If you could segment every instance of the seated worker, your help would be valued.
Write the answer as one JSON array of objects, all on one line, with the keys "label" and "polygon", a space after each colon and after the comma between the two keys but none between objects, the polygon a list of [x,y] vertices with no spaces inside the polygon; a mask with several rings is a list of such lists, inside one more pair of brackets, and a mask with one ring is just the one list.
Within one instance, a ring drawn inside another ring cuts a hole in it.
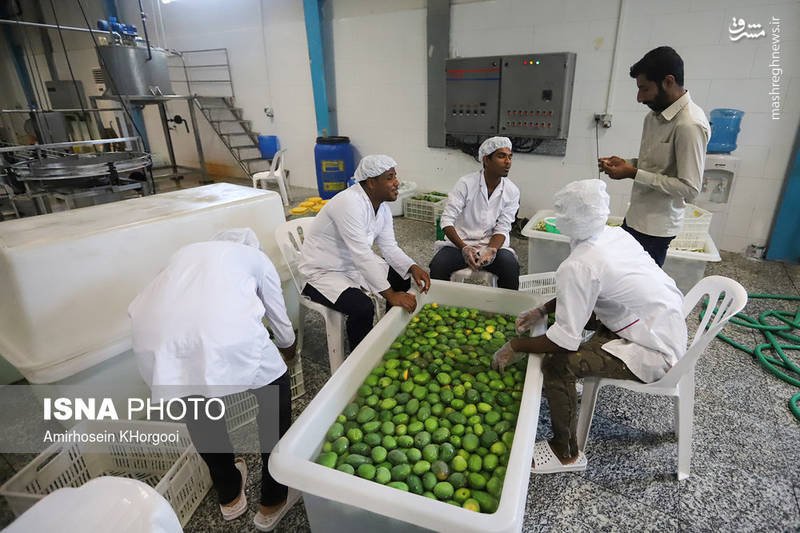
[{"label": "seated worker", "polygon": [[[292,363],[296,353],[295,335],[287,315],[279,277],[268,257],[262,252],[256,234],[247,227],[220,232],[213,241],[190,244],[178,250],[170,259],[167,265],[135,298],[127,310],[132,321],[133,348],[143,380],[151,386],[153,401],[202,396],[212,398],[249,390],[259,402],[257,421],[262,452],[260,507],[254,518],[256,530],[271,531],[283,516],[300,498],[299,492],[278,483],[268,471],[269,452],[276,441],[276,430],[281,437],[291,425],[290,379],[286,362]],[[207,419],[203,406],[196,420],[190,407],[185,422],[193,442],[208,466],[224,520],[232,520],[247,512],[246,485],[247,469],[243,458],[235,459],[224,416],[216,420]],[[265,315],[274,334],[274,344],[261,320]]]},{"label": "seated worker", "polygon": [[[587,458],[578,449],[576,437],[577,409],[576,379],[591,376],[632,380],[649,383],[659,380],[686,352],[687,330],[682,311],[683,296],[671,278],[663,272],[639,243],[622,228],[605,226],[609,211],[609,199],[604,182],[598,179],[571,182],[555,195],[556,222],[561,233],[570,237],[571,252],[556,272],[556,298],[542,306],[522,314],[517,321],[518,331],[522,332],[554,311],[556,321],[543,336],[512,339],[493,355],[492,366],[501,372],[515,357],[515,352],[542,353],[543,393],[549,402],[554,436],[550,442],[540,441],[536,445],[532,470],[535,474],[585,470]],[[582,345],[582,330],[591,322],[600,323],[594,336]]]},{"label": "seated worker", "polygon": [[[304,240],[301,259],[298,268],[307,281],[302,293],[311,299],[346,315],[346,328],[351,350],[355,348],[371,329],[373,324],[374,304],[365,291],[378,293],[386,299],[388,306],[400,306],[410,313],[416,309],[416,297],[406,292],[410,289],[410,276],[414,279],[424,293],[430,288],[430,276],[398,246],[395,239],[392,214],[387,203],[397,200],[399,184],[395,170],[396,162],[386,155],[368,155],[361,160],[354,174],[355,184],[333,197],[317,215]],[[374,242],[380,248],[383,258],[375,254],[372,249]]]},{"label": "seated worker", "polygon": [[509,233],[519,207],[520,191],[507,177],[512,163],[511,141],[505,137],[491,137],[481,144],[478,155],[483,169],[461,177],[448,196],[441,220],[441,226],[448,240],[438,241],[434,245],[436,252],[429,266],[432,279],[449,280],[453,272],[468,267],[474,270],[483,269],[498,276],[498,287],[517,290],[519,286],[519,266],[515,252],[510,246]]}]

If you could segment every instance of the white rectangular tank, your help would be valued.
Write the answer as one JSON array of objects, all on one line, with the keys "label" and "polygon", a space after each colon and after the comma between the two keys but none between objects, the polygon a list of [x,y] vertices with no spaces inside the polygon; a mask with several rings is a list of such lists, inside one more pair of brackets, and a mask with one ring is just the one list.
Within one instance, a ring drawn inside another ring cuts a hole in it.
[{"label": "white rectangular tank", "polygon": [[[315,463],[326,432],[337,416],[351,400],[366,377],[381,360],[384,353],[413,317],[397,306],[387,313],[350,355],[305,409],[272,451],[268,469],[278,481],[301,491],[312,530],[318,533],[347,533],[357,531],[408,533],[430,531],[470,533],[511,533],[521,531],[540,407],[542,379],[539,355],[529,356],[521,405],[499,506],[494,514],[478,513],[372,482]],[[417,296],[417,312],[427,303],[477,308],[484,311],[516,314],[546,302],[546,297],[524,292],[433,280],[429,293]],[[541,326],[531,334],[540,334],[545,331]]]},{"label": "white rectangular tank", "polygon": [[127,307],[136,295],[165,265],[169,257],[182,246],[212,238],[219,230],[236,227],[253,228],[284,281],[289,277],[274,238],[274,229],[285,220],[280,196],[276,193],[224,183],[211,185],[63,212],[3,222],[0,226],[0,336],[0,354],[11,363],[32,383],[50,383],[73,375],[131,348],[130,328]]}]

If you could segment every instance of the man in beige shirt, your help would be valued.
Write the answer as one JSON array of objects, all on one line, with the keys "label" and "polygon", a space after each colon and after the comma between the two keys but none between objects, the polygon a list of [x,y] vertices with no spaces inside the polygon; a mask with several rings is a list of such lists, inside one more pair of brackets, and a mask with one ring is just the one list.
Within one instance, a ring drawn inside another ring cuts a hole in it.
[{"label": "man in beige shirt", "polygon": [[653,111],[645,116],[639,157],[627,160],[615,156],[599,159],[599,167],[612,179],[633,179],[630,204],[622,227],[638,241],[659,266],[663,266],[670,242],[681,230],[685,204],[694,200],[701,188],[706,148],[710,131],[709,124],[702,109],[692,101],[688,92],[683,86],[683,61],[673,48],[664,46],[652,50],[630,68],[630,76],[635,79],[638,87],[637,101],[646,105]]}]

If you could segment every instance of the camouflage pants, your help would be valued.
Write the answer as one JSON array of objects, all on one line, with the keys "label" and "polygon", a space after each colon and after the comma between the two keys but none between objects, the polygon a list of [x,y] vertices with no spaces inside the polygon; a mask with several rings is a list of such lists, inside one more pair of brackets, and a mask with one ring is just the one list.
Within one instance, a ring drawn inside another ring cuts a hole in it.
[{"label": "camouflage pants", "polygon": [[577,422],[577,402],[576,379],[592,376],[619,379],[639,380],[621,360],[604,351],[601,346],[611,340],[618,338],[615,334],[603,327],[598,330],[593,337],[583,344],[574,352],[546,354],[542,360],[543,383],[543,395],[548,399],[551,415],[554,437],[550,444],[560,458],[565,459],[575,457],[578,453],[576,430]]}]

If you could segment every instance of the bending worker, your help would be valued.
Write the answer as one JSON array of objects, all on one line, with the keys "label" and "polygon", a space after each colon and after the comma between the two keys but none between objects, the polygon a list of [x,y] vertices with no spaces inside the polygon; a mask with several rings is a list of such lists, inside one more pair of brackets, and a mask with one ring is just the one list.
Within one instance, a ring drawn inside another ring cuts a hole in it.
[{"label": "bending worker", "polygon": [[[269,451],[291,425],[290,379],[286,363],[295,359],[295,335],[287,315],[279,277],[272,263],[261,250],[257,237],[248,227],[221,232],[212,241],[190,244],[177,251],[166,266],[130,304],[128,311],[132,321],[133,347],[143,379],[151,386],[153,401],[192,397],[213,398],[250,390],[260,404],[257,419],[262,453],[260,507],[254,518],[255,528],[269,532],[299,498],[298,492],[276,482],[268,471]],[[247,511],[246,487],[247,469],[243,458],[235,460],[224,417],[213,421],[202,407],[196,420],[191,408],[184,421],[195,445],[208,466],[224,520],[235,519]],[[265,315],[275,336],[274,344],[261,320]]]},{"label": "bending worker", "polygon": [[449,280],[453,272],[468,267],[474,270],[483,269],[498,276],[498,287],[517,290],[519,286],[519,265],[515,252],[510,246],[509,233],[519,208],[520,191],[507,177],[512,163],[511,141],[505,137],[492,137],[481,143],[478,156],[483,169],[461,177],[449,195],[441,219],[441,225],[448,240],[435,242],[436,253],[430,264],[431,278]]},{"label": "bending worker", "polygon": [[[396,174],[396,161],[385,155],[368,155],[361,160],[354,174],[355,184],[333,197],[315,218],[303,244],[299,271],[307,281],[302,293],[311,299],[346,315],[346,328],[351,350],[355,348],[373,327],[374,304],[365,291],[379,294],[385,298],[388,306],[400,306],[410,313],[416,309],[416,297],[406,292],[410,289],[410,276],[414,279],[424,293],[430,288],[430,276],[398,246],[395,238],[391,211],[386,203],[397,200],[399,183]],[[376,242],[384,257],[375,254],[371,248]]]},{"label": "bending worker", "polygon": [[683,60],[671,47],[662,46],[651,51],[630,68],[630,77],[635,78],[638,89],[637,100],[653,110],[645,116],[638,159],[625,160],[616,156],[599,159],[599,167],[613,180],[633,179],[630,204],[622,225],[644,248],[659,266],[663,266],[670,243],[681,230],[685,204],[694,200],[700,191],[705,162],[706,145],[709,139],[709,124],[702,109],[692,101],[688,91],[683,88],[684,77]]},{"label": "bending worker", "polygon": [[[549,401],[554,437],[550,442],[541,441],[536,444],[532,472],[549,473],[582,470],[586,469],[586,458],[578,449],[576,436],[577,406],[576,379],[592,376],[632,380],[649,383],[659,380],[686,353],[687,331],[682,311],[683,297],[672,279],[663,272],[632,236],[620,228],[606,226],[609,209],[609,199],[604,182],[598,179],[571,182],[555,195],[556,222],[561,233],[570,237],[571,253],[556,271],[556,298],[542,306],[522,314],[517,321],[518,331],[523,331],[555,311],[555,322],[543,336],[513,339],[494,354],[492,365],[501,371],[515,359],[515,352],[542,353],[543,393]],[[581,345],[582,333],[591,320],[597,324],[596,333],[589,341]]]}]

